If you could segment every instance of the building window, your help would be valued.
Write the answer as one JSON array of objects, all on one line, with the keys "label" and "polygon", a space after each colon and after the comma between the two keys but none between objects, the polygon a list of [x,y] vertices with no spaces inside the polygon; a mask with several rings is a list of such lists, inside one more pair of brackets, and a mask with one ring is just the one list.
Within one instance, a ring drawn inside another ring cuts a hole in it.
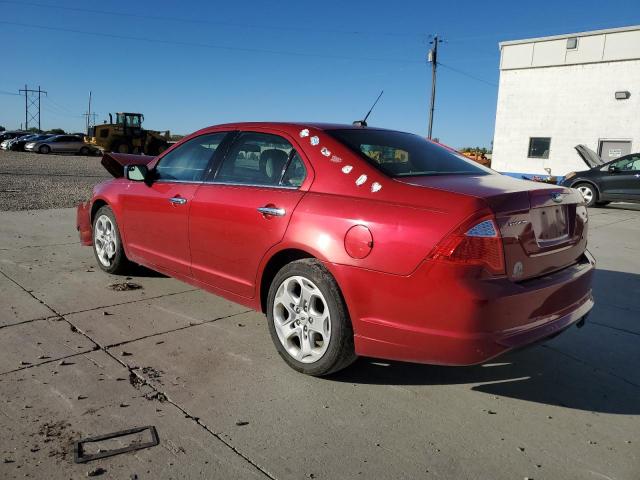
[{"label": "building window", "polygon": [[547,159],[549,158],[549,154],[551,138],[547,137],[531,137],[529,143],[528,158],[538,158]]},{"label": "building window", "polygon": [[569,50],[573,50],[577,49],[578,45],[578,38],[576,37],[569,37],[571,38],[567,38],[566,49]]}]

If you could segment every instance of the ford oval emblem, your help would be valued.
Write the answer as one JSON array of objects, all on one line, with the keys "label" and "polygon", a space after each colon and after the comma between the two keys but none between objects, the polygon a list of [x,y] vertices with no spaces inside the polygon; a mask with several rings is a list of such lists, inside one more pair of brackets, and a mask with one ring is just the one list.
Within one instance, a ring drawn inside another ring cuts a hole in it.
[{"label": "ford oval emblem", "polygon": [[561,203],[563,198],[562,194],[557,192],[554,192],[551,196],[552,200],[556,203]]}]

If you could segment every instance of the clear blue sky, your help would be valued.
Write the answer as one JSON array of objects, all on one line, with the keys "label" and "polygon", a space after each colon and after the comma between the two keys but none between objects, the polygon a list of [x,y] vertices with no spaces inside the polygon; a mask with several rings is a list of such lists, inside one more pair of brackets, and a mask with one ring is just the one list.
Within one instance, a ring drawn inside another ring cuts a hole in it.
[{"label": "clear blue sky", "polygon": [[588,0],[519,2],[431,1],[234,1],[185,0],[181,1],[0,0],[0,43],[3,47],[0,71],[0,126],[18,128],[24,117],[24,98],[12,94],[20,88],[41,86],[50,93],[43,101],[42,125],[45,129],[57,127],[82,132],[89,93],[92,89],[99,123],[112,111],[143,111],[147,127],[185,134],[211,124],[248,120],[286,120],[348,122],[361,118],[382,88],[386,92],[368,122],[373,125],[426,134],[431,71],[425,60],[429,33],[439,33],[447,42],[441,45],[440,62],[467,75],[443,67],[439,69],[434,135],[451,146],[489,146],[493,136],[499,60],[498,41],[622,26],[640,23],[640,2]]}]

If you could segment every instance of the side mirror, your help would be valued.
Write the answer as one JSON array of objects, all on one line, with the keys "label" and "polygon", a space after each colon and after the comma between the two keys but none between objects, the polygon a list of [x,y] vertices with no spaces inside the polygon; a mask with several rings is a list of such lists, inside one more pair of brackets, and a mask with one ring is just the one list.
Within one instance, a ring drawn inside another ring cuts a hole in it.
[{"label": "side mirror", "polygon": [[616,173],[620,171],[619,167],[618,167],[614,164],[610,164],[608,168],[609,173]]},{"label": "side mirror", "polygon": [[125,171],[125,176],[128,180],[135,181],[146,181],[149,172],[146,165],[126,165],[124,169]]}]

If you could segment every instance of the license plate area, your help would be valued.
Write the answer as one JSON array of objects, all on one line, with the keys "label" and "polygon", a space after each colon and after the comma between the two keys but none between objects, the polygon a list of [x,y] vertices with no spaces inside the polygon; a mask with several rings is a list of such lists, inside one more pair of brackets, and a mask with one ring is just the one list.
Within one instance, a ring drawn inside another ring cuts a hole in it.
[{"label": "license plate area", "polygon": [[569,205],[558,205],[536,208],[530,211],[532,225],[536,240],[538,244],[542,248],[567,241],[570,237]]}]

